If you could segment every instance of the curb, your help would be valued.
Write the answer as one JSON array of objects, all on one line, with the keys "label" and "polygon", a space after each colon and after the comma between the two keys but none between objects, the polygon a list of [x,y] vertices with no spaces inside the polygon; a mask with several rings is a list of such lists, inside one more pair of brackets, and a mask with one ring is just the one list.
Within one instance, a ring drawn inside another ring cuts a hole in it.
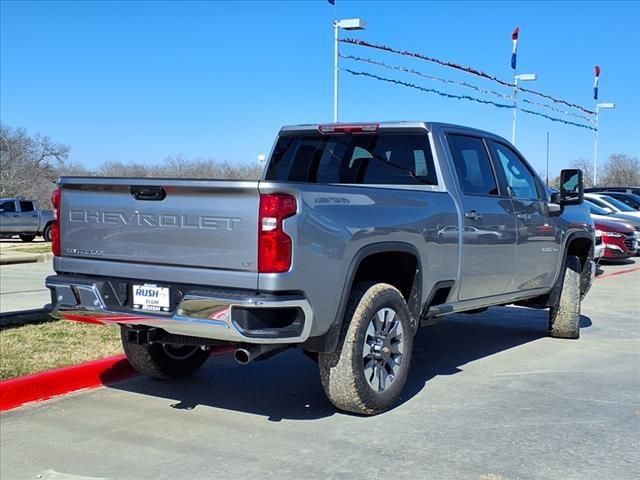
[{"label": "curb", "polygon": [[12,326],[18,326],[33,323],[41,323],[47,321],[51,321],[56,320],[49,316],[47,312],[42,308],[38,309],[25,310],[21,311],[7,312],[0,313],[0,328]]},{"label": "curb", "polygon": [[25,263],[37,263],[50,261],[53,257],[52,253],[29,254],[27,253],[14,255],[8,252],[0,256],[0,265],[24,264]]},{"label": "curb", "polygon": [[116,356],[72,366],[47,371],[7,380],[0,381],[0,411],[11,410],[31,402],[37,402],[63,395],[79,390],[99,387],[127,379],[137,374],[123,355]]},{"label": "curb", "polygon": [[[0,381],[0,412],[11,410],[29,403],[39,402],[61,396],[81,390],[92,389],[103,386],[107,386],[139,375],[130,364],[124,354],[52,370]],[[236,345],[230,344],[210,353],[212,357],[228,354],[236,349]]]}]

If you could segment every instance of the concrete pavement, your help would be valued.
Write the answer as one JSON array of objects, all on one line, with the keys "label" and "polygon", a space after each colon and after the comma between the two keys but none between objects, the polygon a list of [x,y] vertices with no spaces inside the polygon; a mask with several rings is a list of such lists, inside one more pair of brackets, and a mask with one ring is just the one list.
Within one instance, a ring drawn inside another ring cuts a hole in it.
[{"label": "concrete pavement", "polygon": [[[411,375],[401,404],[388,413],[370,419],[337,412],[324,397],[315,364],[295,349],[266,361],[239,367],[228,358],[214,358],[190,379],[162,383],[141,377],[120,384],[9,412],[1,416],[0,441],[2,445],[0,477],[10,479],[53,479],[82,478],[136,479],[273,478],[282,479],[321,478],[375,479],[379,478],[508,480],[521,479],[633,479],[640,473],[640,345],[639,298],[632,286],[640,284],[640,270],[599,279],[583,304],[582,337],[576,341],[547,338],[547,312],[510,307],[491,310],[479,315],[456,315],[419,332]],[[605,267],[606,273],[628,269],[634,265]]]},{"label": "concrete pavement", "polygon": [[44,285],[44,280],[46,276],[54,274],[51,261],[47,262],[18,264],[0,266],[0,313],[2,313],[41,308],[51,301],[49,291]]}]

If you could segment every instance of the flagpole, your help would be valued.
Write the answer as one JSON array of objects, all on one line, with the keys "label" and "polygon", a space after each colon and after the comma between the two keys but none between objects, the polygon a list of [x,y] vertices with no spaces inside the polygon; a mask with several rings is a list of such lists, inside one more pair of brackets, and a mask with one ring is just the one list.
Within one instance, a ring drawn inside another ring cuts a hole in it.
[{"label": "flagpole", "polygon": [[338,109],[339,67],[339,26],[337,20],[334,19],[333,23],[334,25],[334,81],[333,116],[333,123],[338,122]]},{"label": "flagpole", "polygon": [[511,67],[514,73],[513,107],[512,130],[512,135],[511,142],[515,147],[516,139],[517,106],[518,79],[517,72],[517,47],[519,32],[519,27],[516,27],[512,33],[512,37],[513,47],[511,59]]},{"label": "flagpole", "polygon": [[594,144],[594,160],[593,183],[593,187],[597,187],[597,162],[598,150],[599,128],[599,106],[596,99],[595,121]]},{"label": "flagpole", "polygon": [[334,35],[334,82],[333,115],[333,121],[334,123],[338,122],[338,100],[339,78],[339,27],[336,14],[336,9],[335,0],[332,2],[330,2],[332,6],[333,17]]}]

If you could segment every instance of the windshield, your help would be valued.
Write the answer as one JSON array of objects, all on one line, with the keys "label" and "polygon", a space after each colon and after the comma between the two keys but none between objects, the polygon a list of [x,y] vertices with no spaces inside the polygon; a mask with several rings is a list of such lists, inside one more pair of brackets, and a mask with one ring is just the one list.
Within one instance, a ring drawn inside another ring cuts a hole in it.
[{"label": "windshield", "polygon": [[635,210],[622,202],[612,197],[608,196],[602,196],[601,198],[608,203],[609,203],[617,209],[623,212],[634,212]]},{"label": "windshield", "polygon": [[589,207],[590,211],[591,214],[602,215],[608,215],[612,214],[608,211],[596,205],[588,200],[585,199],[585,201]]}]

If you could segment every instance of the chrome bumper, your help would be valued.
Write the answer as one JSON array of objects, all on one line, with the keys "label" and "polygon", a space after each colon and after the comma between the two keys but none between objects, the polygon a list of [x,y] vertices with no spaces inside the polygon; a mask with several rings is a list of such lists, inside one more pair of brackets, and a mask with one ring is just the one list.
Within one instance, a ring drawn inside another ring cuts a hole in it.
[{"label": "chrome bumper", "polygon": [[[106,325],[120,324],[160,328],[173,334],[240,343],[271,344],[303,343],[309,336],[313,321],[313,314],[309,302],[302,296],[286,296],[265,298],[260,296],[222,295],[187,294],[182,298],[173,314],[162,314],[124,308],[115,309],[108,306],[96,283],[64,282],[50,276],[45,283],[52,292],[53,301],[51,315],[57,318],[76,321]],[[254,330],[246,331],[239,326],[234,314],[237,310],[292,309],[298,309],[301,313],[301,324],[294,335],[280,335],[277,331],[271,330],[265,335]]]}]

